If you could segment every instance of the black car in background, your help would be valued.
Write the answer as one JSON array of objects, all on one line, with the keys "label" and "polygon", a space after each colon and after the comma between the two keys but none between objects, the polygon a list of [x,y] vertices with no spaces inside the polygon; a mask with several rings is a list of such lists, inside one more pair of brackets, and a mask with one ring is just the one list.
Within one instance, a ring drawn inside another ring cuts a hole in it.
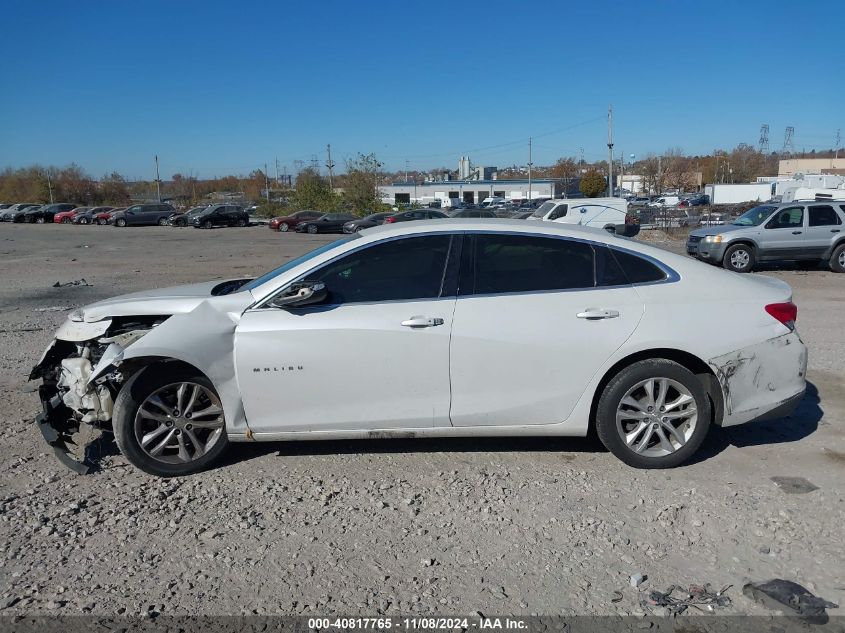
[{"label": "black car in background", "polygon": [[194,207],[183,213],[176,212],[168,218],[168,222],[171,226],[182,227],[186,227],[191,220],[207,208],[206,204],[201,206]]},{"label": "black car in background", "polygon": [[438,210],[430,208],[424,208],[395,213],[386,218],[385,223],[392,223],[418,220],[441,219],[450,217]]},{"label": "black car in background", "polygon": [[214,204],[207,207],[189,219],[188,223],[195,228],[232,227],[236,226],[243,227],[248,226],[250,222],[248,212],[241,206],[225,204]]},{"label": "black car in background", "polygon": [[0,211],[0,221],[9,222],[24,222],[24,213],[29,210],[42,206],[40,203],[16,203]]},{"label": "black car in background", "polygon": [[94,219],[97,214],[109,212],[114,209],[114,207],[108,206],[101,206],[97,207],[93,207],[83,212],[76,214],[72,219],[73,224],[92,224],[96,221]]},{"label": "black car in background", "polygon": [[343,232],[348,234],[357,232],[361,230],[378,226],[384,223],[386,219],[395,214],[392,212],[387,212],[373,213],[361,218],[350,221],[344,224],[342,228]]},{"label": "black car in background", "polygon": [[311,234],[322,233],[338,233],[343,232],[343,227],[345,223],[357,219],[352,213],[327,213],[316,219],[300,222],[295,228],[295,232],[306,232]]},{"label": "black car in background", "polygon": [[160,203],[151,203],[147,204],[140,204],[131,206],[122,211],[115,213],[108,219],[108,223],[118,227],[149,225],[157,225],[166,226],[169,218],[175,211],[174,207],[168,204]]},{"label": "black car in background", "polygon": [[496,218],[497,216],[493,212],[482,209],[465,209],[453,213],[450,217],[455,218]]},{"label": "black car in background", "polygon": [[29,223],[52,223],[56,213],[74,210],[79,205],[68,203],[54,203],[28,209],[24,212],[22,221]]}]

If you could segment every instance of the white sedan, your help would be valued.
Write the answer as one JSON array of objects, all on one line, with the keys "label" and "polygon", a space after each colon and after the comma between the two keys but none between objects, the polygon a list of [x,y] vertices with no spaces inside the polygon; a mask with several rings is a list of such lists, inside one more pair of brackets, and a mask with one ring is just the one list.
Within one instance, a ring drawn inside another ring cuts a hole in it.
[{"label": "white sedan", "polygon": [[806,349],[795,330],[796,311],[788,284],[768,277],[736,274],[594,229],[548,222],[444,220],[383,225],[328,244],[255,279],[205,283],[131,294],[87,306],[70,314],[30,376],[44,380],[40,390],[44,411],[36,420],[63,462],[83,472],[88,466],[72,458],[69,441],[88,425],[112,430],[127,460],[148,473],[169,477],[195,472],[216,462],[231,442],[351,438],[542,435],[583,437],[593,425],[605,446],[625,463],[640,468],[675,467],[694,455],[712,425],[727,426],[790,414],[805,392]]}]

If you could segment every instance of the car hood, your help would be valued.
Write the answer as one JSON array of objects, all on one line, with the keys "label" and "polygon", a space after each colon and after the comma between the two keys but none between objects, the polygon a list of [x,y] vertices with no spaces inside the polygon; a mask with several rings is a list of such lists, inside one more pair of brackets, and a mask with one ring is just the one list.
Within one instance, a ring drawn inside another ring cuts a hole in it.
[{"label": "car hood", "polygon": [[155,315],[171,315],[190,312],[203,301],[211,297],[214,288],[231,280],[218,280],[138,292],[119,296],[85,306],[82,310],[85,322],[94,322],[111,317]]},{"label": "car hood", "polygon": [[709,235],[715,235],[754,227],[741,226],[730,224],[726,224],[724,225],[716,225],[697,229],[690,232],[690,236],[702,237]]}]

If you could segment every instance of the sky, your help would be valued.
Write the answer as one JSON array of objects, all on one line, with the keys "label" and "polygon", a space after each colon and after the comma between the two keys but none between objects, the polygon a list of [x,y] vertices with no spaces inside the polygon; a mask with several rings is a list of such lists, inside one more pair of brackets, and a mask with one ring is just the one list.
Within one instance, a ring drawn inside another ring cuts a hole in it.
[{"label": "sky", "polygon": [[833,148],[838,128],[845,130],[845,48],[842,41],[845,2],[640,0],[595,2],[352,1],[270,2],[205,0],[63,1],[0,0],[6,28],[0,63],[0,168],[34,164],[63,166],[75,162],[96,177],[115,170],[134,180],[154,178],[154,156],[159,155],[162,179],[177,173],[202,177],[248,173],[257,168],[292,172],[298,161],[325,163],[328,143],[337,172],[358,153],[375,153],[388,170],[456,168],[460,155],[469,155],[475,165],[527,164],[529,136],[535,165],[552,164],[558,157],[583,155],[588,162],[607,158],[607,108],[613,105],[614,156],[639,157],[677,147],[692,155],[745,143],[757,145],[762,123],[770,124],[770,149],[781,149],[786,126],[793,126],[795,149]]}]

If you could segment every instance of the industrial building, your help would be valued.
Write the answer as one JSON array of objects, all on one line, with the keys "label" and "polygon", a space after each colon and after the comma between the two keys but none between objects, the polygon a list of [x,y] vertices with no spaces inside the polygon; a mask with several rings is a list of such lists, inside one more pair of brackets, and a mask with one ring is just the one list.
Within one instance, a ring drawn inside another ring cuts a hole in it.
[{"label": "industrial building", "polygon": [[785,159],[779,161],[778,176],[792,177],[798,174],[836,174],[845,175],[845,158],[801,158],[799,159]]},{"label": "industrial building", "polygon": [[577,190],[578,179],[573,179],[568,183],[560,179],[518,180],[506,180],[491,179],[487,180],[447,180],[418,183],[412,182],[399,182],[379,187],[381,200],[388,204],[416,203],[421,204],[449,199],[456,199],[467,204],[477,204],[489,197],[499,197],[509,200],[521,200],[562,197]]}]

